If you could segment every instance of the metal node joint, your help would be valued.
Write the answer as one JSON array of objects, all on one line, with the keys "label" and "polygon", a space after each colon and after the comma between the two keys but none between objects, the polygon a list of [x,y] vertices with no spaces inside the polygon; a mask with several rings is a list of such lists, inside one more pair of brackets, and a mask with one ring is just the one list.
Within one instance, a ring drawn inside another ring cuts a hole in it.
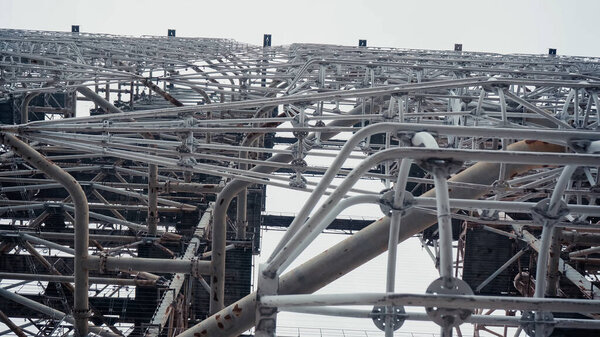
[{"label": "metal node joint", "polygon": [[184,157],[179,160],[177,164],[179,165],[179,166],[192,168],[196,166],[197,165],[197,161],[192,157]]},{"label": "metal node joint", "polygon": [[395,189],[388,189],[381,192],[381,196],[379,200],[379,205],[381,210],[385,215],[390,216],[392,213],[392,211],[396,211],[400,212],[400,215],[404,215],[408,209],[412,207],[414,203],[414,198],[411,192],[407,191],[403,191],[403,202],[399,207],[395,207],[394,203],[394,199]]},{"label": "metal node joint", "polygon": [[533,207],[531,212],[534,222],[546,225],[552,225],[559,221],[563,217],[569,213],[569,209],[564,201],[560,200],[557,210],[554,214],[550,213],[549,210],[550,199],[547,198],[540,201]]},{"label": "metal node joint", "polygon": [[551,335],[554,329],[555,322],[553,316],[550,312],[546,312],[536,313],[529,311],[523,313],[520,324],[523,329],[527,334],[528,336],[535,337],[539,337],[540,335],[546,337]]},{"label": "metal node joint", "polygon": [[417,164],[423,169],[433,174],[440,174],[447,177],[454,173],[458,172],[461,168],[463,166],[463,162],[451,159],[428,158],[424,160],[418,161]]},{"label": "metal node joint", "polygon": [[[468,309],[430,307],[426,307],[426,312],[431,320],[443,328],[453,327],[457,327],[472,315],[472,310]],[[466,282],[460,279],[452,277],[440,277],[432,282],[427,289],[426,292],[430,294],[451,295],[473,295],[474,293]]]},{"label": "metal node joint", "polygon": [[593,143],[589,140],[585,139],[572,139],[574,140],[569,140],[567,143],[569,147],[578,153],[588,153],[589,146]]},{"label": "metal node joint", "polygon": [[73,318],[78,319],[89,319],[91,316],[91,310],[87,309],[74,309],[73,308],[72,313]]},{"label": "metal node joint", "polygon": [[387,319],[388,316],[391,316],[391,326],[393,331],[398,330],[404,323],[407,317],[406,312],[403,306],[374,306],[371,313],[372,319],[376,327],[382,331],[385,331]]},{"label": "metal node joint", "polygon": [[277,308],[266,306],[261,303],[261,297],[269,295],[277,295],[279,284],[279,276],[264,272],[267,267],[267,264],[260,264],[259,267],[257,285],[255,324],[256,328],[255,333],[255,337],[274,337],[276,330],[276,324]]}]

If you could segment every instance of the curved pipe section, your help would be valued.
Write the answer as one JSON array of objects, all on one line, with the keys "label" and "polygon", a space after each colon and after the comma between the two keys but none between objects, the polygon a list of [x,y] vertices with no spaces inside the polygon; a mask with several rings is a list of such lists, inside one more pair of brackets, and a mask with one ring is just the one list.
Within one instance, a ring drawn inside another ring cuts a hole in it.
[{"label": "curved pipe section", "polygon": [[29,118],[29,109],[28,109],[30,101],[32,100],[40,94],[39,92],[32,92],[34,93],[29,93],[25,96],[21,106],[21,124],[25,124],[28,122]]},{"label": "curved pipe section", "polygon": [[1,137],[2,143],[8,146],[18,155],[30,164],[61,184],[68,192],[72,200],[75,207],[74,216],[75,221],[74,226],[75,246],[74,269],[74,279],[75,283],[73,315],[75,319],[75,328],[79,336],[86,336],[88,333],[88,317],[89,313],[88,296],[89,281],[88,276],[88,270],[85,266],[88,255],[89,231],[89,212],[87,198],[82,188],[71,175],[47,159],[27,144],[11,135],[2,132]]}]

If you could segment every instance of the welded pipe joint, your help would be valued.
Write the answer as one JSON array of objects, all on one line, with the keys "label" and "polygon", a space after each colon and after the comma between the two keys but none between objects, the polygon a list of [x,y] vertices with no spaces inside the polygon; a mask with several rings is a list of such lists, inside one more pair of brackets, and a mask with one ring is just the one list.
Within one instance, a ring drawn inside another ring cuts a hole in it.
[{"label": "welded pipe joint", "polygon": [[428,158],[428,159],[416,161],[417,164],[423,169],[433,174],[440,174],[444,176],[448,177],[452,174],[458,172],[463,166],[463,162],[451,159]]},{"label": "welded pipe joint", "polygon": [[551,199],[547,198],[540,201],[532,208],[531,213],[533,219],[535,223],[543,224],[545,226],[553,225],[570,212],[568,207],[566,203],[562,200],[558,201],[559,203],[558,208],[555,214],[552,214],[549,212],[550,200]]},{"label": "welded pipe joint", "polygon": [[256,305],[255,324],[256,328],[255,333],[255,337],[274,337],[276,329],[276,322],[277,308],[263,305],[260,300],[262,296],[277,295],[279,288],[279,278],[277,274],[273,275],[264,272],[268,265],[266,264],[260,264],[259,268],[257,284],[257,296]]},{"label": "welded pipe joint", "polygon": [[412,193],[408,191],[403,191],[403,199],[401,207],[394,207],[394,199],[395,189],[388,189],[381,192],[381,196],[379,200],[379,204],[380,208],[384,215],[391,217],[392,211],[396,211],[400,212],[400,215],[405,215],[406,211],[413,207],[414,203],[414,197]]}]

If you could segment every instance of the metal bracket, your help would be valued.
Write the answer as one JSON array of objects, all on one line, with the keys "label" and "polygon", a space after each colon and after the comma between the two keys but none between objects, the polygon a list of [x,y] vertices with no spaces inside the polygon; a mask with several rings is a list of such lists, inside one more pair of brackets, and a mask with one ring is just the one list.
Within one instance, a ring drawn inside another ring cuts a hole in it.
[{"label": "metal bracket", "polygon": [[559,221],[563,217],[569,213],[569,210],[565,202],[562,200],[559,201],[559,206],[558,210],[555,215],[549,214],[548,211],[550,201],[549,197],[538,202],[532,209],[531,214],[534,222],[549,225],[553,224]]},{"label": "metal bracket", "polygon": [[402,205],[399,207],[394,207],[394,196],[396,190],[392,189],[381,191],[381,196],[379,200],[380,210],[386,215],[391,215],[392,211],[400,211],[401,215],[404,215],[408,209],[412,207],[414,203],[414,198],[411,192],[407,191],[404,191],[404,196]]},{"label": "metal bracket", "polygon": [[270,307],[262,305],[260,300],[262,296],[269,295],[278,295],[279,279],[278,275],[265,275],[264,271],[268,264],[260,264],[259,268],[257,284],[256,307],[255,324],[256,322],[255,337],[275,337],[276,325],[277,307]]}]

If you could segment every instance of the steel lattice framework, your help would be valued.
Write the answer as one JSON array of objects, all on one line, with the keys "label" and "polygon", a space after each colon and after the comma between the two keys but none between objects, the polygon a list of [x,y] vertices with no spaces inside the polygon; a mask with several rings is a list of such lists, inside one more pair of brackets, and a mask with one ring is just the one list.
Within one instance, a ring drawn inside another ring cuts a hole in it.
[{"label": "steel lattice framework", "polygon": [[[532,336],[548,336],[554,331],[600,330],[599,271],[600,258],[599,153],[600,58],[547,55],[522,55],[305,44],[261,48],[224,39],[160,37],[131,37],[78,33],[0,30],[0,112],[2,144],[0,159],[0,272],[1,318],[11,334],[23,335],[236,336],[254,326],[256,336],[274,336],[277,310],[369,318],[389,336],[408,319],[431,320],[440,325],[442,335],[448,336],[463,323],[474,323],[476,334],[491,330],[485,326],[517,327]],[[267,264],[261,265],[255,294],[249,291],[250,256],[261,248],[259,235],[265,185],[310,192]],[[424,294],[409,294],[394,288],[397,244],[416,234],[431,252],[441,275]],[[286,272],[288,266],[347,206],[371,202],[384,216],[360,230],[338,223],[340,229],[353,229],[354,234],[299,267]],[[378,294],[314,295],[310,294],[388,249],[387,287]],[[382,181],[379,190],[356,189],[354,185],[360,178]],[[511,280],[508,289],[493,285],[502,274]],[[494,259],[499,263],[488,272],[472,275]],[[375,305],[374,310],[339,308],[345,305]],[[486,256],[477,241],[490,239]],[[412,306],[426,307],[426,315],[409,311]],[[494,310],[505,310],[510,316],[486,315]],[[344,178],[339,185],[331,184],[334,178]],[[328,200],[316,207],[323,194]]]}]

